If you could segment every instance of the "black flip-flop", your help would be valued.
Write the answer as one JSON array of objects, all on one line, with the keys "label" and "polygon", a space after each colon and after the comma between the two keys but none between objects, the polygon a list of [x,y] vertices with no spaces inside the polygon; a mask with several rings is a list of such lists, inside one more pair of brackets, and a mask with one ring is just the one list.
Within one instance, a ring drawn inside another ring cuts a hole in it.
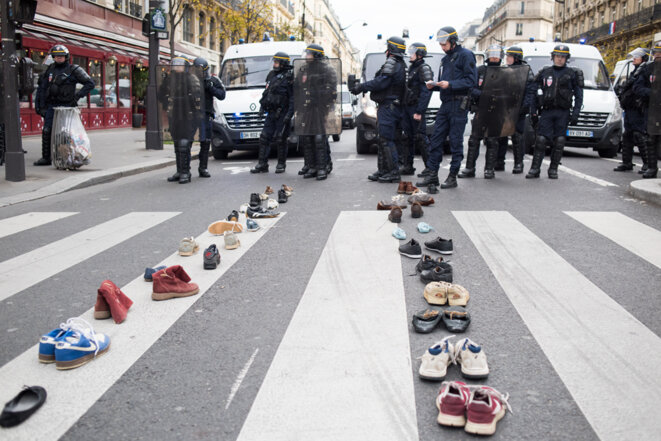
[{"label": "black flip-flop", "polygon": [[46,399],[47,394],[45,388],[38,386],[27,387],[27,385],[18,395],[6,404],[0,416],[0,426],[5,427],[12,427],[18,425],[27,419],[42,406]]},{"label": "black flip-flop", "polygon": [[418,333],[428,333],[432,332],[434,328],[436,328],[439,323],[441,319],[443,314],[442,310],[439,310],[431,308],[427,308],[427,309],[420,311],[413,316],[412,321],[413,326],[414,330]]},{"label": "black flip-flop", "polygon": [[454,333],[458,333],[465,332],[469,325],[471,320],[469,312],[463,306],[451,306],[443,311],[442,318],[444,324],[447,330]]}]

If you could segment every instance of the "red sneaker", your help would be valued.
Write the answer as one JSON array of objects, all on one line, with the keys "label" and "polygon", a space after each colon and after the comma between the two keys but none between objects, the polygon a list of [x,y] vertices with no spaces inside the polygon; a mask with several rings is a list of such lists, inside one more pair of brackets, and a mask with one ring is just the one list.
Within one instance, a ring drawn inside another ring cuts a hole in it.
[{"label": "red sneaker", "polygon": [[165,300],[177,297],[183,297],[195,295],[199,292],[199,286],[194,283],[188,283],[191,279],[185,271],[180,265],[175,265],[159,271],[153,275],[153,287],[152,300]]},{"label": "red sneaker", "polygon": [[466,384],[460,381],[450,382],[447,381],[442,383],[439,393],[436,399],[436,406],[439,410],[439,414],[437,420],[439,424],[446,426],[463,427],[466,423],[466,406],[470,397],[470,391]]},{"label": "red sneaker", "polygon": [[472,391],[467,407],[467,421],[465,427],[465,432],[482,435],[491,435],[495,433],[497,422],[504,417],[507,409],[512,410],[507,401],[509,394],[502,394],[496,390],[487,386],[481,386]]}]

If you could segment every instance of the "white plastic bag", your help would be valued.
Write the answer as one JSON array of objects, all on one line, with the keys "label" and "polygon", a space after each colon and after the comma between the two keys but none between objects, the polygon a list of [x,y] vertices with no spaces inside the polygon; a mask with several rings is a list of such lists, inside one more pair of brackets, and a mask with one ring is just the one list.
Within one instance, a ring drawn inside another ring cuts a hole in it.
[{"label": "white plastic bag", "polygon": [[80,114],[80,110],[76,107],[56,107],[55,109],[51,140],[51,149],[53,164],[57,169],[67,169],[71,170],[76,169],[90,162],[91,152],[90,142],[82,122]]}]

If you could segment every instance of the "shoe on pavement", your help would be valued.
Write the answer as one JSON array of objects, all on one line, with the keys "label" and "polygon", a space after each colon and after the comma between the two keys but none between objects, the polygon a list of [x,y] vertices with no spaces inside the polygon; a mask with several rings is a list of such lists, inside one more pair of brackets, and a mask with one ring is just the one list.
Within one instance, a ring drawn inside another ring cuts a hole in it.
[{"label": "shoe on pavement", "polygon": [[442,381],[445,377],[447,373],[447,368],[449,364],[453,362],[453,357],[454,349],[452,343],[448,340],[454,336],[449,336],[429,347],[421,357],[421,364],[419,370],[419,377],[426,380],[437,381]]},{"label": "shoe on pavement", "polygon": [[413,315],[412,322],[413,327],[416,333],[430,333],[437,327],[441,320],[442,316],[442,311],[436,309],[428,308]]},{"label": "shoe on pavement", "polygon": [[406,191],[407,181],[400,181],[398,186],[397,193],[400,194],[405,194]]},{"label": "shoe on pavement", "polygon": [[423,211],[421,204],[418,202],[413,202],[411,206],[411,216],[414,218],[418,218],[422,217],[424,212]]},{"label": "shoe on pavement", "polygon": [[45,388],[38,386],[26,386],[11,400],[7,402],[0,416],[0,426],[7,428],[17,426],[26,420],[40,408],[46,400],[47,394]]},{"label": "shoe on pavement", "polygon": [[293,188],[285,184],[283,184],[281,188],[285,193],[287,197],[291,197],[293,193]]},{"label": "shoe on pavement", "polygon": [[410,195],[411,195],[416,191],[419,189],[413,185],[412,182],[406,182],[405,190],[405,194]]},{"label": "shoe on pavement", "polygon": [[237,221],[222,220],[212,223],[208,228],[208,232],[214,235],[223,235],[227,231],[231,231],[237,233],[243,232],[243,228],[242,224]]},{"label": "shoe on pavement", "polygon": [[416,271],[419,273],[425,270],[431,270],[438,266],[442,262],[444,262],[442,255],[435,259],[430,256],[426,254],[421,257],[421,258],[416,267]]},{"label": "shoe on pavement", "polygon": [[397,227],[393,230],[392,235],[392,236],[399,240],[405,240],[406,238],[406,232],[402,229],[398,227]]},{"label": "shoe on pavement", "polygon": [[288,200],[288,196],[286,193],[286,191],[281,189],[281,190],[278,191],[278,202],[281,203],[286,203]]},{"label": "shoe on pavement", "polygon": [[452,333],[460,333],[465,332],[469,325],[471,320],[469,312],[463,306],[451,306],[443,311],[442,320],[447,330]]},{"label": "shoe on pavement", "polygon": [[199,286],[195,283],[191,283],[190,277],[185,271],[183,267],[179,265],[175,265],[169,267],[154,274],[154,279],[152,296],[152,300],[158,301],[181,297],[186,297],[194,295],[199,292]]},{"label": "shoe on pavement", "polygon": [[408,203],[412,204],[412,203],[416,202],[420,204],[422,206],[428,206],[435,203],[433,197],[426,193],[415,193],[408,197]]},{"label": "shoe on pavement", "polygon": [[38,349],[38,360],[42,363],[55,363],[55,346],[57,342],[69,329],[71,325],[81,319],[78,317],[68,319],[66,323],[61,323],[59,327],[41,336]]},{"label": "shoe on pavement", "polygon": [[203,265],[204,269],[210,269],[208,270],[216,269],[219,264],[220,264],[221,258],[220,254],[216,245],[212,243],[205,251],[203,257]]},{"label": "shoe on pavement", "polygon": [[447,176],[447,177],[445,181],[440,185],[441,189],[445,189],[454,188],[458,187],[456,176],[451,173]]},{"label": "shoe on pavement", "polygon": [[459,381],[446,382],[442,383],[439,393],[435,401],[439,413],[437,419],[438,424],[445,426],[458,427],[464,427],[466,423],[466,408],[470,398],[471,394],[469,387],[463,382]]},{"label": "shoe on pavement", "polygon": [[261,207],[262,201],[259,194],[257,193],[251,193],[250,198],[249,207],[254,209],[257,208]]},{"label": "shoe on pavement", "polygon": [[391,198],[392,202],[392,204],[398,206],[404,210],[407,206],[407,199],[405,195],[396,195]]},{"label": "shoe on pavement", "polygon": [[191,256],[196,253],[200,249],[198,244],[193,237],[188,237],[181,240],[178,251],[179,255],[184,256]]},{"label": "shoe on pavement", "polygon": [[377,203],[377,210],[390,210],[394,207],[398,207],[403,210],[407,208],[407,204],[401,205],[398,200],[398,202],[389,202],[385,200],[382,200]]},{"label": "shoe on pavement", "polygon": [[275,199],[269,198],[267,201],[267,210],[274,210],[278,208],[279,204]]},{"label": "shoe on pavement", "polygon": [[430,241],[424,242],[425,248],[429,250],[437,252],[441,254],[447,255],[452,254],[453,250],[453,244],[452,239],[444,239],[439,236],[435,239]]},{"label": "shoe on pavement", "polygon": [[460,285],[456,284],[451,284],[447,293],[448,303],[451,306],[465,306],[470,298],[468,290],[464,287]]},{"label": "shoe on pavement", "polygon": [[241,213],[245,213],[247,209],[249,206],[249,204],[245,203],[240,206],[238,211]]},{"label": "shoe on pavement", "polygon": [[251,219],[247,219],[246,222],[246,227],[248,231],[253,232],[257,231],[261,228],[259,224],[255,221]]},{"label": "shoe on pavement", "polygon": [[163,269],[167,267],[163,265],[152,268],[148,267],[145,269],[144,276],[144,280],[148,282],[152,282],[153,280],[153,274],[162,269]]},{"label": "shoe on pavement", "polygon": [[72,323],[66,333],[59,338],[55,346],[55,363],[56,369],[65,370],[76,368],[85,364],[108,351],[110,344],[110,338],[105,334],[94,332],[92,326],[83,319],[78,318],[78,320]]},{"label": "shoe on pavement", "polygon": [[278,217],[280,213],[265,209],[260,207],[255,209],[249,207],[246,212],[246,216],[249,218],[254,219],[269,218],[273,218]]},{"label": "shoe on pavement", "polygon": [[428,187],[428,190],[427,190],[429,194],[437,194],[438,192],[438,186],[434,184],[430,184]]},{"label": "shoe on pavement", "polygon": [[461,373],[464,378],[475,380],[488,378],[489,370],[486,356],[481,346],[475,343],[468,338],[464,338],[455,345],[454,352],[454,360],[461,365]]},{"label": "shoe on pavement", "polygon": [[404,256],[417,259],[422,257],[422,252],[420,244],[415,239],[411,239],[410,241],[406,243],[399,246],[399,253]]},{"label": "shoe on pavement", "polygon": [[425,287],[423,292],[423,296],[428,304],[435,305],[443,305],[447,304],[447,296],[449,288],[451,284],[446,282],[429,282]]},{"label": "shoe on pavement", "polygon": [[236,222],[239,220],[239,213],[235,210],[234,210],[228,215],[227,220],[227,221]]},{"label": "shoe on pavement", "polygon": [[268,195],[269,195],[273,193],[274,193],[274,191],[270,186],[266,186],[265,192],[264,193]]},{"label": "shoe on pavement", "polygon": [[471,394],[466,407],[466,423],[464,430],[469,433],[483,435],[493,435],[496,430],[498,421],[502,419],[505,415],[507,410],[511,411],[511,407],[508,402],[509,394],[502,394],[493,388],[486,386],[481,386],[474,389]]},{"label": "shoe on pavement", "polygon": [[417,228],[420,233],[424,234],[428,233],[433,230],[433,227],[432,227],[428,224],[424,222],[420,222],[417,224]]},{"label": "shoe on pavement", "polygon": [[440,262],[432,269],[423,270],[420,274],[420,278],[422,282],[427,283],[437,281],[447,282],[452,283],[453,278],[453,274],[452,267],[448,264],[444,262]]},{"label": "shoe on pavement", "polygon": [[231,250],[233,249],[237,249],[240,245],[240,241],[233,232],[229,231],[224,234],[224,243],[225,249]]},{"label": "shoe on pavement", "polygon": [[105,280],[101,285],[97,292],[97,300],[94,309],[94,319],[106,319],[112,317],[116,324],[122,323],[126,318],[130,307],[132,306],[133,302],[130,298],[126,296],[116,284],[109,280]]},{"label": "shoe on pavement", "polygon": [[396,206],[394,206],[391,210],[388,216],[388,220],[393,223],[399,223],[401,222],[402,214],[402,209]]}]

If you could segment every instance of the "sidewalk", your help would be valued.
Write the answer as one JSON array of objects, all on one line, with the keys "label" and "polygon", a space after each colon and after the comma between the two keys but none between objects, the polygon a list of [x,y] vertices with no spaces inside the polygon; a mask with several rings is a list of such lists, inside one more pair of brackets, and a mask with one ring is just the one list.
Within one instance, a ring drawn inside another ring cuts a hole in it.
[{"label": "sidewalk", "polygon": [[[37,199],[72,190],[111,181],[118,178],[175,165],[173,146],[165,143],[163,150],[145,150],[145,129],[127,129],[96,130],[88,132],[92,151],[91,163],[74,171],[58,170],[53,167],[36,167],[32,165],[41,155],[41,136],[33,136],[23,137],[23,149],[27,151],[25,158],[26,179],[22,182],[10,182],[6,180],[4,166],[0,167],[0,207]],[[199,147],[196,143],[193,148],[196,152]]]},{"label": "sidewalk", "polygon": [[644,179],[630,182],[629,193],[635,197],[661,206],[661,179]]}]

